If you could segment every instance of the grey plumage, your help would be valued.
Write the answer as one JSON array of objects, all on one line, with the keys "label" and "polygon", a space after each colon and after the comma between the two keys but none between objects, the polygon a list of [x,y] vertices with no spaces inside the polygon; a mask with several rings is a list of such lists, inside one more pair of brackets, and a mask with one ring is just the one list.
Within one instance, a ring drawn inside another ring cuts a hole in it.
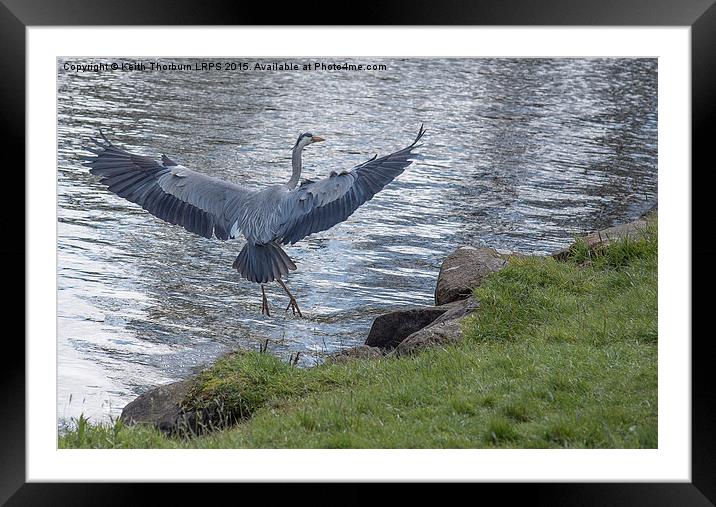
[{"label": "grey plumage", "polygon": [[301,170],[301,154],[306,145],[323,139],[308,133],[300,135],[293,149],[293,173],[289,182],[253,191],[239,185],[193,171],[162,155],[162,164],[147,157],[130,153],[115,146],[100,132],[102,140],[92,140],[98,147],[86,148],[94,155],[84,157],[86,165],[110,191],[140,206],[162,220],[181,226],[191,232],[207,238],[230,239],[242,234],[247,242],[232,265],[243,277],[253,282],[264,283],[280,279],[297,267],[279,245],[293,244],[312,234],[326,230],[351,216],[357,208],[369,200],[410,165],[412,153],[425,132],[422,126],[412,145],[383,157],[374,157],[348,171],[331,172],[328,177],[317,181],[305,181],[298,187]]},{"label": "grey plumage", "polygon": [[265,283],[279,279],[288,274],[289,270],[295,270],[296,266],[293,262],[277,243],[271,242],[261,245],[247,242],[242,249],[234,262],[232,267],[250,281],[258,283]]}]

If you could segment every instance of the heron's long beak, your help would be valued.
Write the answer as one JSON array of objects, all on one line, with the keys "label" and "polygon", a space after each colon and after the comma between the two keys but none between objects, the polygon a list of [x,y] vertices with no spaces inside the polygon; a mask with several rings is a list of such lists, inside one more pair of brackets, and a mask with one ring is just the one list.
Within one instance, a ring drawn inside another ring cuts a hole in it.
[{"label": "heron's long beak", "polygon": [[317,142],[324,141],[325,139],[319,136],[315,136],[315,134],[312,138],[313,142]]}]

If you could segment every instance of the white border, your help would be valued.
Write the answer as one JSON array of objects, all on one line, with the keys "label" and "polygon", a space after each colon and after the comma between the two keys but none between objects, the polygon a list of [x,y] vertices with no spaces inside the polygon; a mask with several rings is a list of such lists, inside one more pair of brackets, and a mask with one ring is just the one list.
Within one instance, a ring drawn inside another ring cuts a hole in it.
[{"label": "white border", "polygon": [[[691,410],[690,369],[690,31],[689,27],[663,28],[273,28],[94,28],[32,27],[27,29],[27,266],[27,481],[328,480],[605,481],[690,481]],[[47,233],[56,211],[56,56],[435,56],[659,57],[659,218],[660,222],[659,309],[659,450],[258,450],[56,450],[56,307],[56,236]]]}]

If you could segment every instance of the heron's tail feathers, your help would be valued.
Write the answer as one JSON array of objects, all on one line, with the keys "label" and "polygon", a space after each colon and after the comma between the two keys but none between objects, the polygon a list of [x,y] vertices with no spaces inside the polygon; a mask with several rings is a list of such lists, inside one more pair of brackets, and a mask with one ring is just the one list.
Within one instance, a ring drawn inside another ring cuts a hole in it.
[{"label": "heron's tail feathers", "polygon": [[267,283],[281,278],[291,270],[295,270],[296,266],[293,262],[277,243],[272,242],[262,245],[246,243],[234,262],[233,267],[238,270],[241,276],[252,282],[261,283]]}]

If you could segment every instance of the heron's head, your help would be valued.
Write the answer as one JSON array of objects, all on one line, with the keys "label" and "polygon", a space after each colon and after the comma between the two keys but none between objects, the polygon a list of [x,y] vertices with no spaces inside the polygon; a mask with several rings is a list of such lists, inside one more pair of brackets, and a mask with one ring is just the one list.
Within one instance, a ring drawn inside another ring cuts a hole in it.
[{"label": "heron's head", "polygon": [[308,133],[303,133],[299,136],[293,149],[297,149],[301,150],[308,145],[317,142],[324,141],[324,138],[317,136],[307,132]]}]

